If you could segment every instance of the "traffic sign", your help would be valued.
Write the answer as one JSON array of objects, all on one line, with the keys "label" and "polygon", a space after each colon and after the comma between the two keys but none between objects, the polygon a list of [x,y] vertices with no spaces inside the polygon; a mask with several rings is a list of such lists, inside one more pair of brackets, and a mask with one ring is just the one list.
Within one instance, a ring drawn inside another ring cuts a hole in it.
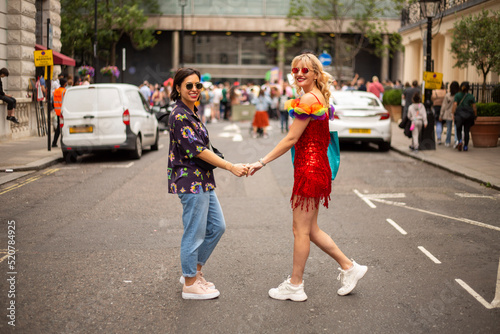
[{"label": "traffic sign", "polygon": [[330,55],[325,51],[323,51],[323,53],[318,58],[323,66],[329,66],[332,62],[332,56]]},{"label": "traffic sign", "polygon": [[34,57],[35,67],[53,66],[53,55],[52,50],[37,50],[35,51],[34,52]]},{"label": "traffic sign", "polygon": [[423,77],[424,82],[425,80],[425,89],[441,89],[442,85],[443,75],[443,73],[431,72],[424,72]]}]

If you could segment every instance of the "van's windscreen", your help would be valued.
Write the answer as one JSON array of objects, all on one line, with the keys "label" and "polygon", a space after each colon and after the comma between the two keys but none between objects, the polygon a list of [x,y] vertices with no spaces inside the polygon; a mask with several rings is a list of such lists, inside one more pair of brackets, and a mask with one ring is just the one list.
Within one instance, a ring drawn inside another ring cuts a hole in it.
[{"label": "van's windscreen", "polygon": [[94,111],[92,112],[110,111],[123,109],[118,90],[114,88],[99,88],[97,89],[94,88],[90,89],[84,89],[70,90],[64,95],[63,106],[64,110],[71,112],[87,112]]}]

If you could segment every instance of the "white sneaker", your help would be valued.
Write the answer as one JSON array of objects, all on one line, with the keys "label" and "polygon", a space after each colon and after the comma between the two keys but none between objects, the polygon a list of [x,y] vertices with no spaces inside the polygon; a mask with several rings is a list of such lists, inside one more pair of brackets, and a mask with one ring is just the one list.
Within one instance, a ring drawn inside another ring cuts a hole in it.
[{"label": "white sneaker", "polygon": [[298,287],[294,286],[290,283],[290,276],[285,281],[278,286],[278,288],[273,288],[269,290],[269,296],[274,299],[285,300],[289,299],[293,301],[303,301],[307,300],[307,296],[304,291],[304,281]]},{"label": "white sneaker", "polygon": [[357,264],[353,259],[353,265],[350,269],[346,270],[339,269],[340,273],[337,279],[341,281],[342,286],[337,292],[338,294],[343,296],[351,293],[356,286],[357,282],[366,274],[368,267]]},{"label": "white sneaker", "polygon": [[214,289],[210,289],[205,286],[200,280],[196,280],[194,284],[190,286],[187,286],[184,284],[182,292],[182,299],[189,299],[204,300],[217,298],[220,294],[219,290]]},{"label": "white sneaker", "polygon": [[[203,276],[203,273],[201,272],[197,272],[196,276],[198,280],[208,288],[211,289],[216,289],[214,283],[206,281]],[[185,283],[185,277],[183,276],[181,276],[179,280],[180,283],[184,285]]]}]

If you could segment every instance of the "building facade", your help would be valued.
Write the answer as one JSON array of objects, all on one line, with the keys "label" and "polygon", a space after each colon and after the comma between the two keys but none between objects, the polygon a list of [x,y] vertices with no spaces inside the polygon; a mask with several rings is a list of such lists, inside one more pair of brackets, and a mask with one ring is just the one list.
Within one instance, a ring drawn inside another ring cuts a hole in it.
[{"label": "building facade", "polygon": [[[181,66],[189,66],[200,69],[201,73],[209,73],[215,82],[228,80],[242,82],[251,81],[258,82],[265,79],[267,72],[274,68],[278,68],[282,75],[290,70],[289,66],[294,56],[302,49],[316,46],[310,40],[301,35],[303,31],[289,23],[287,17],[290,5],[290,0],[217,0],[210,1],[192,0],[186,1],[172,0],[161,1],[160,15],[149,15],[148,26],[156,30],[158,44],[151,50],[135,51],[126,37],[117,48],[125,49],[126,59],[124,78],[125,82],[139,83],[143,80],[162,82]],[[374,74],[382,78],[401,79],[402,71],[402,55],[391,58],[387,55],[378,57],[371,53],[373,46],[368,46],[359,53],[340,79],[350,80],[355,72],[368,79]],[[400,27],[399,13],[392,13],[384,19],[389,34],[397,32]],[[276,39],[289,40],[294,36],[299,37],[300,43],[286,49],[283,45],[276,47],[271,46]],[[325,26],[317,31],[326,34],[336,34]],[[350,21],[346,20],[342,33],[349,34]],[[303,30],[308,26],[309,19],[304,19]],[[122,67],[122,60],[117,58],[117,64]],[[333,74],[333,67],[325,68]],[[324,50],[331,54],[333,50]],[[119,49],[117,54],[122,54]]]},{"label": "building facade", "polygon": [[[478,83],[483,81],[482,73],[477,71],[474,66],[470,66],[464,69],[454,67],[455,61],[451,52],[452,33],[454,28],[454,23],[465,16],[476,16],[484,10],[495,11],[500,10],[500,1],[496,0],[453,0],[444,2],[439,15],[434,18],[433,23],[432,54],[432,58],[434,66],[434,72],[443,73],[443,81],[448,83],[452,81],[466,81]],[[404,82],[412,82],[413,80],[422,81],[425,64],[427,19],[424,19],[420,12],[420,8],[418,3],[413,3],[405,8],[403,12],[402,24],[400,32],[403,38],[403,44],[405,48],[404,57],[404,70],[403,78]],[[499,82],[499,73],[490,72],[487,77],[488,82]],[[495,43],[500,43],[500,41],[491,41]]]},{"label": "building facade", "polygon": [[[49,19],[52,26],[52,49],[59,52],[61,48],[60,37],[61,33],[60,26],[60,0],[0,0],[0,68],[7,67],[10,73],[8,77],[2,79],[4,91],[8,94],[14,96],[17,101],[16,115],[21,123],[17,125],[6,120],[7,111],[5,103],[0,104],[0,139],[9,139],[33,135],[37,133],[38,127],[34,104],[28,90],[30,79],[35,78],[34,52],[36,44],[47,44],[47,31],[43,24]],[[62,71],[59,65],[54,68],[54,74]]]}]

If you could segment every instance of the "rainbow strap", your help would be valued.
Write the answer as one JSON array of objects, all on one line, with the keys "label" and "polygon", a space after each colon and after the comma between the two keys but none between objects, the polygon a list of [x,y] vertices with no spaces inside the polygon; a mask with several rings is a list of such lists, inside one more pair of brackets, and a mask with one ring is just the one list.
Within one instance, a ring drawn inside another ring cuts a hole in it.
[{"label": "rainbow strap", "polygon": [[315,103],[311,105],[300,103],[300,98],[296,99],[287,101],[285,106],[291,118],[297,118],[302,120],[311,117],[315,120],[322,120],[329,116],[330,119],[333,119],[334,115],[334,107],[330,104],[330,111],[327,115],[328,108],[323,106],[319,103]]}]

